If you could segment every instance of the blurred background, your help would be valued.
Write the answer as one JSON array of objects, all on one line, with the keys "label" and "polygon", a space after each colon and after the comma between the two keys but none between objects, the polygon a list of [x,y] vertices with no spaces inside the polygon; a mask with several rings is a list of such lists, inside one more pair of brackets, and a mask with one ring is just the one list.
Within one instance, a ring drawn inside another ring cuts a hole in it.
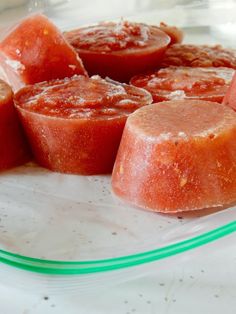
[{"label": "blurred background", "polygon": [[207,32],[211,32],[213,36],[212,42],[222,40],[230,46],[236,47],[236,42],[235,38],[236,30],[236,0],[140,0],[0,0],[0,28],[13,23],[16,20],[34,12],[42,12],[49,16],[62,29],[69,29],[76,26],[89,24],[104,20],[117,19],[121,17],[128,18],[131,20],[141,21],[152,24],[158,24],[162,21],[184,28],[206,28]]}]

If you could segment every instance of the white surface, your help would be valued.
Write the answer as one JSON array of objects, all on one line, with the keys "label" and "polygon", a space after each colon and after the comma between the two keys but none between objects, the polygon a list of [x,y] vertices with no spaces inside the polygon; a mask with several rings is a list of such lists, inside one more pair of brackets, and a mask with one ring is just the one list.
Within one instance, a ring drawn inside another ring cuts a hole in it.
[{"label": "white surface", "polygon": [[[55,296],[42,293],[38,294],[31,294],[5,287],[0,285],[0,314],[95,314],[164,314],[212,314],[234,314],[236,307],[236,248],[235,246],[236,234],[230,236],[208,245],[186,254],[184,261],[181,257],[181,264],[179,263],[180,257],[176,256],[165,268],[166,260],[160,261],[160,267],[156,264],[156,270],[142,278],[111,288],[97,291],[91,294],[82,295],[80,294],[68,296]],[[216,249],[221,246],[221,250]]]}]

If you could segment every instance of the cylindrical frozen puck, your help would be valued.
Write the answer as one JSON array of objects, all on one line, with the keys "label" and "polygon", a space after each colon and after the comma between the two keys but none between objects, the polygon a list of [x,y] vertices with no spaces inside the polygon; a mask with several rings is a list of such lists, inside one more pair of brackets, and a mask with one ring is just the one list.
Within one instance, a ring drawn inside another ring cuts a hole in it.
[{"label": "cylindrical frozen puck", "polygon": [[125,123],[128,116],[135,110],[152,102],[152,97],[147,91],[131,86],[111,81],[104,80],[99,77],[88,78],[84,76],[76,76],[62,80],[56,80],[27,86],[19,91],[15,96],[15,102],[27,135],[29,139],[36,161],[41,165],[54,171],[78,174],[85,174],[89,175],[96,174],[108,173],[112,171],[113,166]]},{"label": "cylindrical frozen puck", "polygon": [[230,108],[218,103],[194,100],[180,100],[163,102],[144,107],[133,113],[127,120],[114,168],[112,178],[112,185],[114,193],[130,203],[143,208],[163,212],[173,212],[193,210],[222,205],[236,201],[236,113]]}]

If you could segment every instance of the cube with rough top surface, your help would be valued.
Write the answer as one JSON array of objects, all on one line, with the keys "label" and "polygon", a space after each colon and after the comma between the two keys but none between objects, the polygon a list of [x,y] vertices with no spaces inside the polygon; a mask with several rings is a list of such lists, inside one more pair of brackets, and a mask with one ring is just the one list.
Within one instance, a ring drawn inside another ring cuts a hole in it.
[{"label": "cube with rough top surface", "polygon": [[27,84],[32,84],[38,82],[59,78],[70,77],[76,74],[80,74],[87,75],[81,60],[72,47],[67,42],[62,34],[54,24],[46,17],[40,14],[36,14],[26,18],[7,31],[4,37],[0,43],[0,78],[8,82],[15,91]]}]

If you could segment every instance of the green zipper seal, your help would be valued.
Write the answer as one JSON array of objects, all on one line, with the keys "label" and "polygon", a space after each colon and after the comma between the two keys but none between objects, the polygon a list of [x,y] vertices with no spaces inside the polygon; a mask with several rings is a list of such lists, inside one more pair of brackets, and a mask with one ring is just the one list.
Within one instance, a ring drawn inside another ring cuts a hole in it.
[{"label": "green zipper seal", "polygon": [[80,275],[84,274],[97,273],[131,267],[155,261],[173,256],[198,247],[214,241],[230,234],[236,231],[236,220],[223,226],[200,235],[180,242],[157,249],[141,253],[109,259],[76,262],[74,261],[61,261],[45,260],[23,256],[2,250],[0,250],[0,262],[7,264],[11,266],[36,273],[56,275]]}]

